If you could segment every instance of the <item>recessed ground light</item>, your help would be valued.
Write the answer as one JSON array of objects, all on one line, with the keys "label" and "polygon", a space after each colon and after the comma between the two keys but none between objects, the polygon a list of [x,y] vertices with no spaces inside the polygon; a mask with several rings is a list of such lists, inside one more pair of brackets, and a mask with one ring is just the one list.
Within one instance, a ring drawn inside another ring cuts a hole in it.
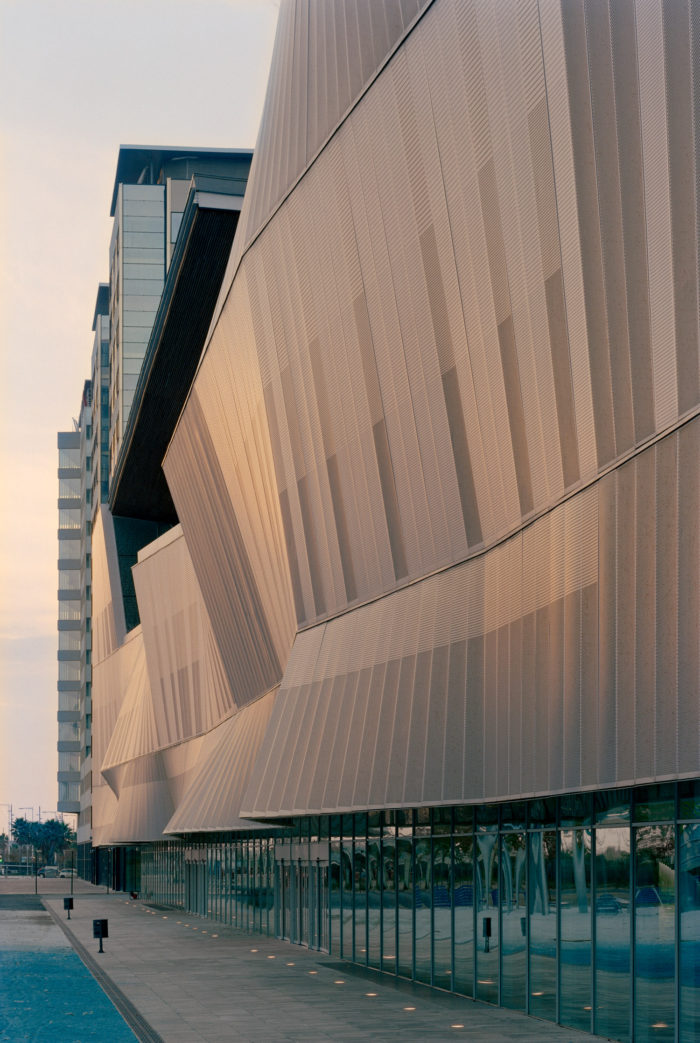
[{"label": "recessed ground light", "polygon": [[588,1006],[584,1006],[583,1010],[590,1011],[592,1010],[592,1008],[589,1004]]},{"label": "recessed ground light", "polygon": [[168,918],[168,917],[164,915],[162,918],[162,919],[167,920]]},{"label": "recessed ground light", "polygon": [[202,932],[201,933],[206,935],[208,932],[206,930],[202,930]]},{"label": "recessed ground light", "polygon": [[250,952],[255,953],[259,952],[258,951],[258,949],[251,949]]},{"label": "recessed ground light", "polygon": [[191,926],[187,923],[182,924],[186,927],[187,927]]},{"label": "recessed ground light", "polygon": [[451,1024],[451,1028],[456,1029],[461,1029],[465,1027],[464,1024],[459,1023]]},{"label": "recessed ground light", "polygon": [[416,1009],[416,1007],[412,1006],[407,1006],[403,1008],[406,1011],[415,1011]]},{"label": "recessed ground light", "polygon": [[312,970],[308,972],[311,975],[316,975],[318,972],[316,970]]},{"label": "recessed ground light", "polygon": [[544,992],[542,991],[538,991],[536,992],[532,992],[531,995],[537,997],[544,995]]},{"label": "recessed ground light", "polygon": [[334,984],[340,985],[341,984],[345,984],[345,981],[343,980],[336,980],[335,979]]},{"label": "recessed ground light", "polygon": [[267,958],[270,959],[274,959],[276,958],[275,955],[268,955]]},{"label": "recessed ground light", "polygon": [[219,937],[217,933],[211,935],[212,938],[217,938]]},{"label": "recessed ground light", "polygon": [[667,1023],[659,1022],[652,1024],[651,1028],[656,1029],[665,1029],[669,1027]]},{"label": "recessed ground light", "polygon": [[393,955],[384,955],[383,958],[385,960],[394,960],[396,957]]},{"label": "recessed ground light", "polygon": [[295,965],[293,962],[287,962],[287,966],[291,967]]},{"label": "recessed ground light", "polygon": [[365,994],[368,997],[376,997],[378,994],[375,992],[369,992]]}]

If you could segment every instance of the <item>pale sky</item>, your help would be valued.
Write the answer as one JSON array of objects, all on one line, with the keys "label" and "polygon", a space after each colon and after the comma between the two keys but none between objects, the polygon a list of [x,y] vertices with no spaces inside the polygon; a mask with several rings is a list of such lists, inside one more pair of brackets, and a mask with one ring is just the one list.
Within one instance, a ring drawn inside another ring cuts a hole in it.
[{"label": "pale sky", "polygon": [[91,326],[98,282],[108,280],[109,210],[119,144],[250,147],[256,142],[280,0],[0,0],[0,408],[0,833],[6,830],[9,803],[15,816],[38,817],[55,811],[57,799],[56,651],[57,583],[57,430],[71,430],[89,368],[93,336]]}]

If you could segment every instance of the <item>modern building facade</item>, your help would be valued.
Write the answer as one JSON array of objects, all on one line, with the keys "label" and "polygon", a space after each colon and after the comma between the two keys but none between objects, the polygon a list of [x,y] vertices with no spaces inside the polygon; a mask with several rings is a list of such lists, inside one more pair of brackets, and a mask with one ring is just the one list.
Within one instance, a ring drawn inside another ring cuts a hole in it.
[{"label": "modern building facade", "polygon": [[134,398],[117,481],[95,519],[93,534],[93,833],[113,882],[191,912],[336,953],[362,965],[621,1040],[693,1040],[700,1020],[700,361],[698,326],[698,70],[692,59],[699,30],[697,5],[685,2],[394,0],[313,5],[291,0],[282,6],[269,88],[249,185],[217,299],[196,292],[207,268],[192,261],[220,256],[214,232],[196,241],[206,194],[193,184],[181,223],[188,231],[164,287]]}]

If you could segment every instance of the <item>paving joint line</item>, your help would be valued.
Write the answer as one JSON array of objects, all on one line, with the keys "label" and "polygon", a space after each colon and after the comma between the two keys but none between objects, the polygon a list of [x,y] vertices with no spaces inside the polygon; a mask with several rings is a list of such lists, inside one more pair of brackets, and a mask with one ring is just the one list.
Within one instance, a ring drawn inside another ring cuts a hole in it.
[{"label": "paving joint line", "polygon": [[128,1025],[140,1043],[166,1043],[123,992],[109,977],[94,958],[70,930],[60,917],[47,902],[41,901],[44,907],[55,922],[61,929],[76,953]]}]

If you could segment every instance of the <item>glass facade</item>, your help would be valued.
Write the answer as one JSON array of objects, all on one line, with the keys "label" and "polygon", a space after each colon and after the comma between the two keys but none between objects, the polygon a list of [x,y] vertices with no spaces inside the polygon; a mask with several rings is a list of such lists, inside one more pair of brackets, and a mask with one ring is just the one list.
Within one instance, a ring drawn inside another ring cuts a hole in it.
[{"label": "glass facade", "polygon": [[150,846],[141,850],[142,896],[223,923],[328,951],[353,962],[618,1040],[696,1040],[700,1009],[700,782],[681,783],[488,806],[382,811],[298,820],[290,830],[184,839]]}]

